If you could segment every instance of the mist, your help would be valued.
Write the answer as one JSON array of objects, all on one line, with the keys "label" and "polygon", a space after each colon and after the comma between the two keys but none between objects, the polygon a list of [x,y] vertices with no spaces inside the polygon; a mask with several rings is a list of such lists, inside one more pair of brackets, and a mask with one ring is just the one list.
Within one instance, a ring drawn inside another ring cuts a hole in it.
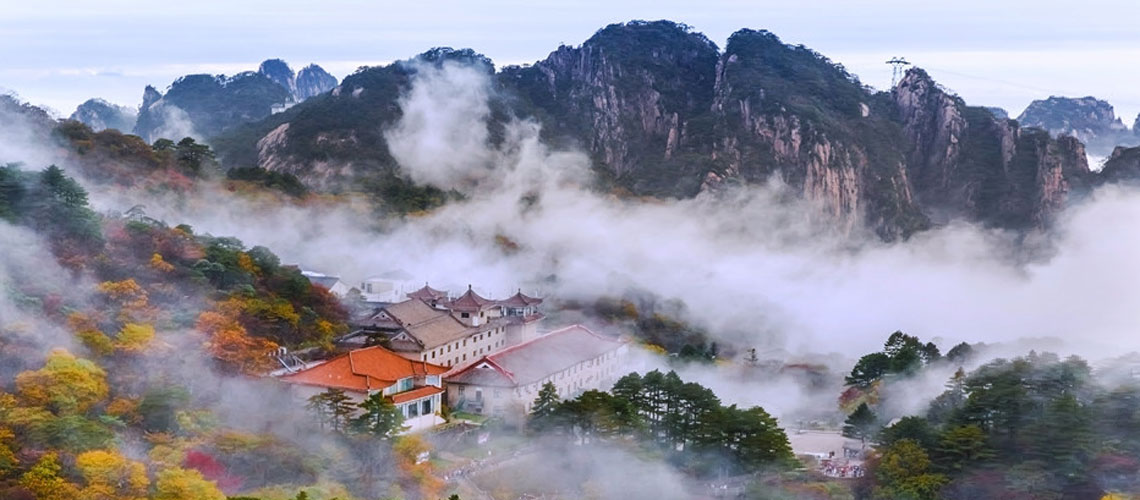
[{"label": "mist", "polygon": [[863,352],[876,348],[889,333],[899,329],[944,344],[1036,338],[1081,339],[1071,348],[1080,353],[1137,348],[1139,341],[1130,340],[1140,296],[1133,285],[1140,276],[1140,267],[1130,255],[1140,236],[1129,224],[1140,211],[1134,192],[1126,188],[1106,187],[1061,214],[1052,234],[1023,239],[1011,234],[960,223],[921,233],[904,242],[885,244],[862,230],[840,235],[780,182],[671,201],[626,200],[589,190],[589,161],[582,152],[554,150],[539,141],[540,124],[519,119],[507,125],[507,139],[497,147],[489,146],[482,132],[470,134],[480,140],[451,141],[461,131],[486,131],[488,75],[478,69],[447,63],[439,69],[421,68],[410,91],[400,100],[404,118],[387,133],[394,153],[410,177],[461,191],[467,197],[422,216],[407,217],[376,233],[370,216],[348,206],[265,208],[252,201],[216,203],[221,194],[203,193],[195,200],[145,202],[149,214],[172,223],[189,223],[199,231],[240,237],[247,245],[267,245],[289,262],[342,277],[350,284],[367,275],[402,268],[420,280],[459,291],[469,283],[485,295],[502,296],[518,288],[570,300],[587,300],[637,289],[685,302],[689,318],[726,343],[804,353]]},{"label": "mist", "polygon": [[[351,204],[282,205],[245,199],[209,186],[187,196],[112,192],[91,184],[93,204],[102,211],[123,211],[141,202],[149,215],[171,224],[188,223],[199,233],[238,236],[247,246],[264,245],[276,251],[285,262],[340,276],[348,283],[388,270],[403,269],[420,281],[457,292],[470,283],[482,294],[501,298],[521,287],[529,293],[581,302],[640,290],[685,303],[684,317],[725,345],[776,353],[787,360],[820,360],[837,374],[847,371],[857,354],[877,350],[890,332],[901,330],[936,342],[945,349],[961,341],[990,343],[1023,340],[1095,357],[1139,348],[1140,339],[1132,335],[1138,316],[1140,266],[1130,254],[1140,241],[1140,232],[1128,223],[1140,215],[1136,194],[1127,188],[1105,187],[1060,215],[1052,233],[1025,238],[960,222],[921,233],[904,242],[884,243],[859,227],[849,234],[838,233],[808,202],[800,201],[779,181],[681,200],[628,200],[591,190],[592,174],[587,156],[580,151],[552,149],[540,140],[541,123],[520,119],[507,123],[505,141],[491,146],[486,134],[491,87],[485,70],[449,63],[418,67],[411,89],[399,100],[403,118],[384,133],[408,177],[459,191],[465,197],[424,215],[406,217],[378,227],[371,214]],[[729,401],[772,404],[765,394],[787,395],[795,382],[776,382],[769,392],[745,383]],[[785,397],[787,413],[818,403]],[[39,158],[51,149],[44,147],[29,156]]]}]

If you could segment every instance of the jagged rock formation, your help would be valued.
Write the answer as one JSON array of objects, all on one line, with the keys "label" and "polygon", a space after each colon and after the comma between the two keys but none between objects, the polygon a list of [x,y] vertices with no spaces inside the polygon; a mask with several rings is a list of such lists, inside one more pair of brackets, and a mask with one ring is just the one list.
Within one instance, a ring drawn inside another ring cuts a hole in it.
[{"label": "jagged rock formation", "polygon": [[[770,32],[743,30],[731,36],[723,52],[704,36],[666,20],[609,25],[578,47],[562,47],[529,67],[508,67],[495,74],[490,60],[469,50],[438,49],[416,58],[430,63],[445,60],[480,65],[495,76],[491,116],[487,124],[491,141],[502,140],[501,124],[515,115],[542,121],[544,138],[555,145],[579,147],[590,154],[603,185],[642,195],[684,197],[734,184],[763,183],[776,177],[849,228],[862,219],[885,239],[904,237],[929,225],[960,217],[998,227],[1023,229],[1043,226],[1071,192],[1092,182],[1080,141],[1027,130],[983,107],[971,107],[941,89],[921,70],[911,70],[893,92],[875,92],[826,58],[804,47],[786,45]],[[297,175],[308,182],[334,186],[339,178],[373,190],[381,198],[407,195],[406,191],[389,189],[404,181],[381,132],[400,117],[399,96],[408,89],[415,65],[397,63],[354,73],[327,95],[226,135],[219,148],[227,163],[252,164]]]},{"label": "jagged rock formation", "polygon": [[309,65],[296,76],[287,63],[279,59],[270,59],[261,63],[257,72],[244,72],[233,76],[189,75],[177,79],[164,95],[151,86],[146,88],[134,132],[150,142],[160,137],[176,139],[188,136],[208,141],[237,126],[262,120],[274,113],[285,110],[293,104],[328,91],[336,86],[336,79],[316,65]]},{"label": "jagged rock formation", "polygon": [[607,172],[637,192],[660,194],[691,195],[698,191],[704,171],[691,161],[691,155],[708,156],[712,143],[712,123],[710,113],[718,54],[718,47],[704,36],[667,22],[638,22],[605,27],[578,48],[562,46],[546,59],[526,68],[511,67],[504,70],[502,79],[539,108],[551,135],[576,137],[592,156],[607,167]]},{"label": "jagged rock formation", "polygon": [[274,106],[283,105],[292,98],[287,90],[261,74],[253,72],[245,72],[229,77],[200,74],[181,77],[172,84],[164,96],[149,85],[144,93],[143,103],[133,132],[150,142],[163,137],[176,140],[187,136],[199,139],[209,139],[238,125],[264,119],[272,113]]},{"label": "jagged rock formation", "polygon": [[1001,119],[1009,119],[1010,117],[1008,111],[1003,108],[999,107],[990,106],[985,108],[996,118]]},{"label": "jagged rock formation", "polygon": [[1072,135],[1087,145],[1090,152],[1098,156],[1106,156],[1118,145],[1133,145],[1140,144],[1140,139],[1114,114],[1114,109],[1108,102],[1091,97],[1073,98],[1052,96],[1047,99],[1033,101],[1017,119],[1023,127],[1035,127],[1044,129],[1055,135]]},{"label": "jagged rock formation", "polygon": [[329,92],[337,86],[338,82],[336,78],[319,66],[314,64],[310,64],[299,71],[296,76],[294,97],[298,101],[303,101],[311,97]]},{"label": "jagged rock formation", "polygon": [[79,121],[87,125],[95,131],[100,131],[106,129],[113,129],[130,132],[134,127],[137,117],[137,111],[125,106],[119,106],[98,98],[94,98],[86,101],[78,106],[69,119]]},{"label": "jagged rock formation", "polygon": [[1116,183],[1120,182],[1135,183],[1140,182],[1140,147],[1117,147],[1106,161],[1097,179],[1098,183]]},{"label": "jagged rock formation", "polygon": [[1047,132],[1019,128],[1016,122],[998,118],[985,108],[969,107],[959,97],[946,94],[922,69],[911,69],[893,91],[907,146],[907,166],[916,198],[937,223],[957,217],[983,221],[1002,227],[1036,227],[1046,223],[1051,212],[1063,205],[1066,195],[1075,187],[1086,185],[1090,173],[1083,145],[1072,137],[1051,138]]},{"label": "jagged rock formation", "polygon": [[278,59],[270,59],[262,62],[258,69],[258,73],[262,75],[286,89],[292,97],[297,95],[297,89],[294,72],[285,61]]},{"label": "jagged rock formation", "polygon": [[261,63],[258,72],[288,90],[294,102],[300,102],[317,95],[330,91],[337,86],[337,79],[316,64],[310,64],[295,74],[285,61],[278,59],[270,59]]},{"label": "jagged rock formation", "polygon": [[716,163],[708,176],[711,181],[736,178],[748,182],[762,182],[776,174],[807,198],[824,207],[825,211],[850,226],[862,215],[886,238],[901,237],[927,225],[924,217],[913,201],[901,156],[885,139],[897,134],[897,128],[891,121],[890,100],[867,93],[852,76],[806,48],[785,46],[773,34],[763,31],[742,30],[732,35],[718,64],[713,110],[717,132],[713,157]]}]

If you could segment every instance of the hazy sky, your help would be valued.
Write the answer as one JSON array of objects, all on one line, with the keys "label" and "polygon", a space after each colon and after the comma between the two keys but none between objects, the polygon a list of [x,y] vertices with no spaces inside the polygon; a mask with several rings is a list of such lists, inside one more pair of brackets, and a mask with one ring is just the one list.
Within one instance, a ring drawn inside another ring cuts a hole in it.
[{"label": "hazy sky", "polygon": [[847,66],[866,83],[882,88],[889,85],[890,71],[883,61],[898,54],[927,69],[938,81],[974,104],[1003,106],[1016,115],[1032,100],[1050,95],[1092,95],[1109,100],[1129,126],[1140,109],[1140,28],[1140,3],[1133,0],[1054,1],[1050,0],[961,0],[946,2],[919,0],[847,0],[561,1],[523,0],[459,1],[238,1],[148,2],[105,0],[99,2],[44,0],[33,2],[0,0],[0,87],[66,115],[89,96],[137,107],[146,83],[164,90],[175,77],[190,73],[230,73],[255,68],[261,60],[280,56],[296,69],[315,61],[340,78],[359,67],[408,57],[433,46],[471,47],[491,57],[499,64],[532,62],[544,57],[561,43],[577,45],[606,24],[633,19],[668,19],[689,24],[721,46],[732,32],[743,27],[772,30],[788,43],[802,43]]}]

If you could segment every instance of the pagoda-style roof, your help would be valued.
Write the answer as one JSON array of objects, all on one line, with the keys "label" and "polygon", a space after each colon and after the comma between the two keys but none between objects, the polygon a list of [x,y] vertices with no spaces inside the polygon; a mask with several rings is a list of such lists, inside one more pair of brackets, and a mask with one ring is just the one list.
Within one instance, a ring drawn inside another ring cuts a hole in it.
[{"label": "pagoda-style roof", "polygon": [[497,301],[485,298],[475,293],[470,284],[468,290],[461,296],[448,303],[448,308],[454,311],[467,312],[476,312],[489,307],[498,306]]},{"label": "pagoda-style roof", "polygon": [[448,295],[447,291],[434,289],[425,283],[424,287],[405,295],[409,298],[416,299],[427,302],[437,301],[445,299]]},{"label": "pagoda-style roof", "polygon": [[523,307],[536,306],[543,302],[543,298],[531,297],[523,294],[520,289],[516,294],[506,299],[498,301],[498,305],[506,307],[523,308]]}]

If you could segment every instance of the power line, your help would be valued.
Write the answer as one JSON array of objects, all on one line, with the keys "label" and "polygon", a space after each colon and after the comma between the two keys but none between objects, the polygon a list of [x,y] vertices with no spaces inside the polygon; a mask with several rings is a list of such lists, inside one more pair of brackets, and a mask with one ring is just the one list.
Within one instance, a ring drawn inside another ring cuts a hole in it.
[{"label": "power line", "polygon": [[885,62],[893,67],[891,88],[893,89],[897,84],[899,80],[904,74],[904,68],[912,64],[905,59],[897,56]]}]

